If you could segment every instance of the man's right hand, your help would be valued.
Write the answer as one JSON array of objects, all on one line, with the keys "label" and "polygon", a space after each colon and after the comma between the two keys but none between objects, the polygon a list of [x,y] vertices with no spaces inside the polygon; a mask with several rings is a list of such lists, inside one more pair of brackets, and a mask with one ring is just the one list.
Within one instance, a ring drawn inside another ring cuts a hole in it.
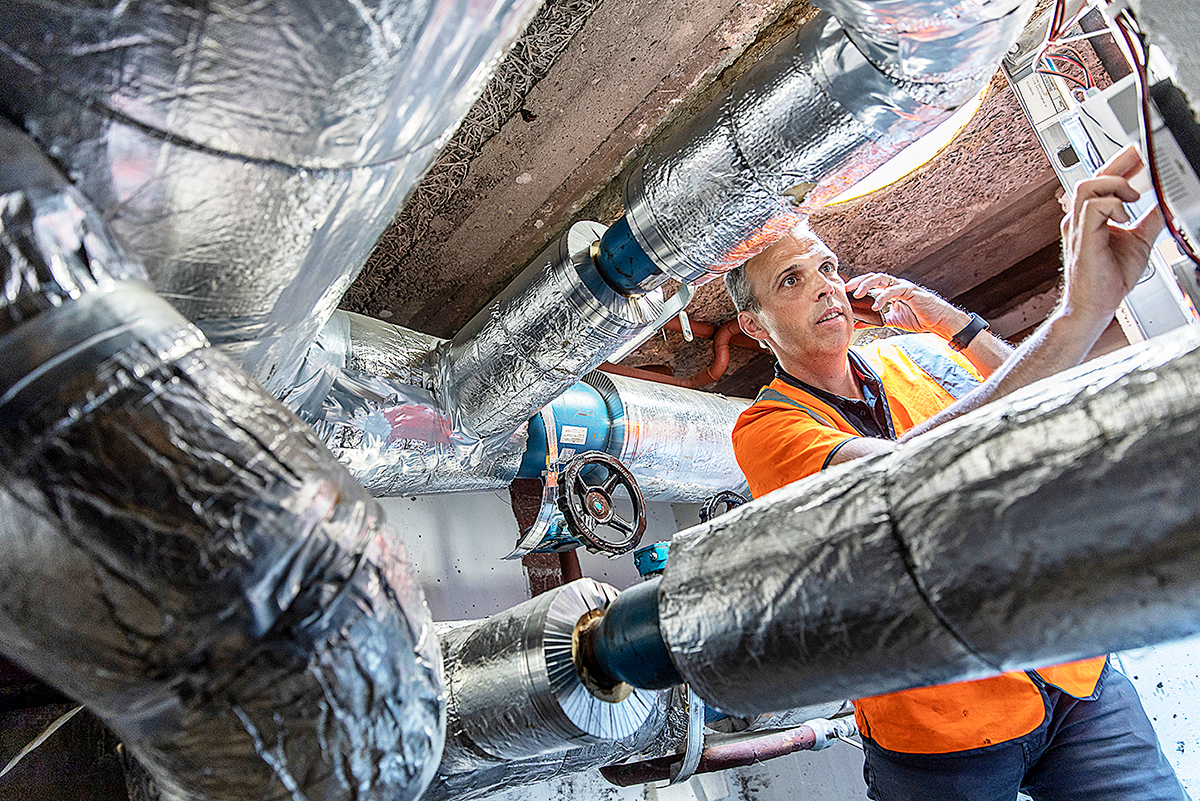
[{"label": "man's right hand", "polygon": [[1123,203],[1137,201],[1141,194],[1128,182],[1144,166],[1135,148],[1128,146],[1116,154],[1097,171],[1096,176],[1078,183],[1066,206],[1067,211],[1061,225],[1066,283],[1061,311],[1068,316],[1081,315],[1086,319],[1107,326],[1121,301],[1136,284],[1146,268],[1153,243],[1164,225],[1157,205],[1134,225],[1126,227],[1130,220]]}]

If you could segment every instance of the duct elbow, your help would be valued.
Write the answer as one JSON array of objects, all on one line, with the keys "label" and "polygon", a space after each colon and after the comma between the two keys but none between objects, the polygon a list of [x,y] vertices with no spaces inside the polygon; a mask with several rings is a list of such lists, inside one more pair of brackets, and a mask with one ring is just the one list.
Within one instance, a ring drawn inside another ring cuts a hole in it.
[{"label": "duct elbow", "polygon": [[[49,166],[35,149],[24,151],[28,190],[9,185],[0,234],[22,248],[2,251],[0,286],[18,288],[0,300],[5,357],[0,369],[0,644],[6,655],[97,712],[169,795],[193,798],[259,799],[283,786],[296,796],[416,799],[430,780],[443,744],[444,714],[440,660],[421,592],[409,574],[404,549],[385,526],[378,505],[299,421],[210,345],[199,331],[143,284],[123,279],[137,273],[96,224],[96,215],[61,180],[41,180]],[[4,181],[18,172],[6,164]]]}]

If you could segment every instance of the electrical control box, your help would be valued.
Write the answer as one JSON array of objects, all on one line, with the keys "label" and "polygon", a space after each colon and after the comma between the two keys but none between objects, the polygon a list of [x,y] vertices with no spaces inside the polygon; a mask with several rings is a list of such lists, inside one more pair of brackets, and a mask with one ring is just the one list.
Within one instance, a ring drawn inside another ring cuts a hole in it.
[{"label": "electrical control box", "polygon": [[[1090,74],[1082,83],[1038,60],[1048,18],[1031,27],[1001,66],[1063,186],[1068,189],[1091,175],[1111,156],[1131,142],[1142,150],[1141,120],[1143,109],[1137,72],[1122,60],[1115,68],[1126,73],[1102,89],[1093,86]],[[1176,222],[1194,242],[1200,242],[1200,132],[1186,100],[1170,82],[1168,65],[1155,66],[1152,60],[1148,129],[1155,155],[1162,190]],[[1147,271],[1119,309],[1117,319],[1130,342],[1140,341],[1188,324],[1200,324],[1196,309],[1200,301],[1195,265],[1181,253],[1166,231],[1155,244]],[[1094,48],[1106,70],[1119,52],[1106,20],[1096,9],[1083,18],[1091,40],[1108,44],[1108,52]],[[1142,199],[1125,207],[1135,220],[1152,207],[1156,197],[1146,170],[1131,181],[1142,193]]]}]

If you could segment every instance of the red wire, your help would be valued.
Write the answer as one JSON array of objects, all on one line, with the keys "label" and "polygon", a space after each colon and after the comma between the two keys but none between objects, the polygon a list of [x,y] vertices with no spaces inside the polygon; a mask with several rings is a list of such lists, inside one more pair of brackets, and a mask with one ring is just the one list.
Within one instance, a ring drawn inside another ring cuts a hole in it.
[{"label": "red wire", "polygon": [[[1116,25],[1129,48],[1134,62],[1133,67],[1137,80],[1142,109],[1140,124],[1143,139],[1146,149],[1146,160],[1155,194],[1167,229],[1184,255],[1200,267],[1200,258],[1197,254],[1184,234],[1180,231],[1172,214],[1165,201],[1165,195],[1161,184],[1150,125],[1150,102],[1145,50],[1136,31],[1132,30],[1127,18],[1127,12],[1123,12],[1115,20]],[[1139,46],[1134,46],[1134,39],[1138,39]]]},{"label": "red wire", "polygon": [[1087,83],[1069,74],[1052,69],[1039,69],[1034,71],[1039,74],[1050,75],[1068,80],[1076,84],[1080,87],[1086,89],[1090,88]]},{"label": "red wire", "polygon": [[1087,66],[1077,54],[1069,55],[1064,53],[1048,52],[1046,58],[1052,60],[1056,59],[1064,61],[1080,68],[1087,80],[1087,88],[1095,87],[1095,82]]}]

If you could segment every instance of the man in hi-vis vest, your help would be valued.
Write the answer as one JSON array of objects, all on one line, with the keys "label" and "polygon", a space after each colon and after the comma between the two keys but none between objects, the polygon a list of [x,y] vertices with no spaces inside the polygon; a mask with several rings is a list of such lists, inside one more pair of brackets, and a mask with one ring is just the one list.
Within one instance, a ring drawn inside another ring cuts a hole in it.
[{"label": "man in hi-vis vest", "polygon": [[[1016,352],[988,331],[986,323],[912,283],[874,272],[843,282],[835,255],[803,225],[725,277],[742,329],[777,356],[776,377],[739,418],[732,434],[736,456],[756,498],[832,465],[894,449],[895,443],[1082,361],[1112,319],[1117,306],[1143,273],[1151,246],[1162,224],[1157,211],[1132,226],[1123,205],[1139,196],[1127,181],[1142,165],[1130,147],[1077,187],[1063,223],[1065,282],[1062,301],[1050,317]],[[854,713],[865,743],[868,796],[879,801],[1013,801],[1019,788],[1037,799],[1122,800],[1179,799],[1187,797],[1164,756],[1131,683],[1100,656],[1080,662],[856,700]],[[881,339],[864,348],[849,348],[854,327],[849,295],[873,298],[887,325],[915,333]]]}]

